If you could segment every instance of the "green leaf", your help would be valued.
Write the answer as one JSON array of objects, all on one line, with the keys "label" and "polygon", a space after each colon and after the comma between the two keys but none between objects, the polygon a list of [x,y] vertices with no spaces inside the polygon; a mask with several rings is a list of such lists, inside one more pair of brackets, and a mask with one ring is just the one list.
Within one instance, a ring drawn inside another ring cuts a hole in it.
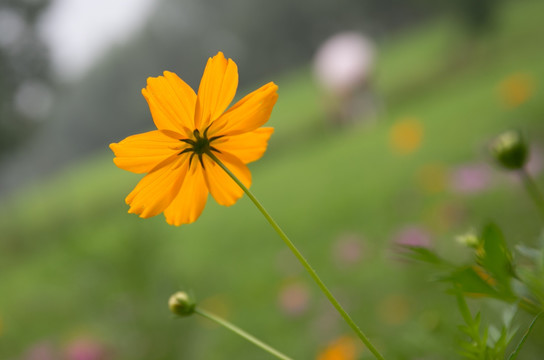
[{"label": "green leaf", "polygon": [[409,258],[413,260],[428,263],[435,265],[444,265],[447,263],[430,249],[418,246],[402,246],[406,250],[405,255]]},{"label": "green leaf", "polygon": [[485,296],[497,298],[501,298],[501,294],[482,278],[482,275],[477,273],[475,266],[466,266],[453,271],[450,275],[443,278],[442,280],[451,282],[462,290],[463,293],[470,296]]},{"label": "green leaf", "polygon": [[497,289],[507,297],[511,297],[513,294],[511,289],[510,280],[514,274],[512,263],[512,256],[501,230],[497,225],[491,223],[486,225],[481,236],[483,248],[483,252],[479,257],[479,261],[481,265],[497,282]]}]

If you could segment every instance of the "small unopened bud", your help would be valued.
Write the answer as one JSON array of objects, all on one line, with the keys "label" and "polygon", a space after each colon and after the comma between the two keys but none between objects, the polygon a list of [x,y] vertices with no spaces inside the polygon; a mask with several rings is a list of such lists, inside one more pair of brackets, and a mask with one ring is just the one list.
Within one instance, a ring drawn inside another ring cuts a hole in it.
[{"label": "small unopened bud", "polygon": [[170,310],[175,314],[182,317],[193,315],[196,303],[186,292],[181,292],[177,292],[170,297],[168,302]]},{"label": "small unopened bud", "polygon": [[468,232],[468,233],[456,236],[455,239],[457,242],[465,246],[473,248],[477,248],[479,246],[480,242],[478,238],[474,233],[475,232]]},{"label": "small unopened bud", "polygon": [[491,145],[491,151],[501,166],[511,170],[519,170],[526,164],[528,157],[528,151],[527,146],[520,132],[518,131],[511,130],[500,135],[495,139]]}]

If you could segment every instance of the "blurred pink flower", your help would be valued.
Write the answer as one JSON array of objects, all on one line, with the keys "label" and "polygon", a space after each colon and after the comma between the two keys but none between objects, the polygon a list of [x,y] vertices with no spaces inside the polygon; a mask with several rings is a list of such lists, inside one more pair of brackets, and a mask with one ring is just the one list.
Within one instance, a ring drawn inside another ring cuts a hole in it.
[{"label": "blurred pink flower", "polygon": [[394,236],[393,240],[396,245],[404,246],[423,247],[431,247],[431,237],[428,231],[416,225],[410,225],[412,226],[407,226],[398,231]]},{"label": "blurred pink flower", "polygon": [[542,151],[539,146],[531,146],[530,149],[529,157],[528,162],[526,165],[528,171],[531,175],[535,176],[539,174],[542,170],[543,166]]},{"label": "blurred pink flower", "polygon": [[105,360],[108,358],[106,349],[103,344],[99,343],[98,341],[91,338],[86,337],[82,337],[74,340],[66,346],[65,351],[65,358],[68,360]]},{"label": "blurred pink flower", "polygon": [[309,299],[309,293],[306,286],[301,283],[289,283],[281,288],[279,295],[278,300],[281,309],[288,315],[292,316],[296,316],[300,315],[306,311],[308,307]]},{"label": "blurred pink flower", "polygon": [[348,266],[357,264],[361,261],[364,253],[364,241],[362,237],[357,234],[353,233],[347,233],[338,237],[333,245],[333,254],[336,261],[338,265],[343,266]]},{"label": "blurred pink flower", "polygon": [[487,189],[491,184],[492,177],[490,167],[484,164],[469,164],[456,168],[452,173],[451,181],[450,185],[452,190],[459,193],[474,193]]},{"label": "blurred pink flower", "polygon": [[22,358],[24,360],[58,360],[59,358],[56,350],[50,342],[44,341],[35,344],[30,347],[25,353]]},{"label": "blurred pink flower", "polygon": [[353,91],[367,81],[374,63],[375,51],[373,43],[366,37],[356,32],[344,32],[333,36],[325,41],[318,50],[315,57],[314,70],[317,79],[325,89],[332,93],[339,95],[349,93]]}]

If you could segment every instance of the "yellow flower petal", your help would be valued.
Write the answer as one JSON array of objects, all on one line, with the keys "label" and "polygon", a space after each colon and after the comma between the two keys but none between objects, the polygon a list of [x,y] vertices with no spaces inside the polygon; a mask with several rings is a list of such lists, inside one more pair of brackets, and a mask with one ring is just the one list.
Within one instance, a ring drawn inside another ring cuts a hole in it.
[{"label": "yellow flower petal", "polygon": [[189,156],[185,153],[184,155],[176,156],[171,159],[170,163],[144,176],[133,190],[126,198],[126,203],[130,205],[129,213],[139,214],[140,217],[147,218],[157,215],[164,211],[171,203],[177,194],[187,173],[188,161]]},{"label": "yellow flower petal", "polygon": [[194,126],[194,112],[196,101],[196,95],[190,86],[189,86],[175,74],[165,70],[164,75],[154,78],[150,77],[147,81],[147,87],[141,90],[148,103],[156,127],[160,130],[166,130],[175,132],[181,135],[190,135]]},{"label": "yellow flower petal", "polygon": [[236,135],[255,130],[267,122],[271,114],[274,105],[278,97],[277,92],[278,86],[271,82],[247,95],[239,101],[213,123],[210,129],[210,134],[213,135],[220,133],[224,135]]},{"label": "yellow flower petal", "polygon": [[186,169],[187,173],[179,191],[171,203],[164,212],[166,220],[169,224],[177,226],[194,222],[200,215],[204,208],[207,200],[208,190],[204,177],[203,170],[198,160],[193,158],[190,169]]},{"label": "yellow flower petal", "polygon": [[217,55],[209,59],[199,86],[198,95],[195,118],[195,124],[196,128],[202,131],[223,113],[234,98],[238,84],[238,73],[236,64],[230,59],[225,59],[224,54],[220,51]]},{"label": "yellow flower petal", "polygon": [[231,136],[227,136],[214,142],[214,147],[222,153],[229,153],[237,157],[245,164],[255,161],[262,157],[267,148],[268,141],[274,130],[273,128],[268,127],[264,128],[258,128],[257,130],[239,135]]},{"label": "yellow flower petal", "polygon": [[157,130],[148,132],[127,137],[118,143],[109,144],[116,157],[113,161],[119,168],[136,173],[144,173],[149,172],[157,165],[169,157],[181,151],[181,146],[183,145],[180,141],[173,139]]},{"label": "yellow flower petal", "polygon": [[[216,201],[221,205],[228,206],[232,205],[243,195],[243,191],[217,163],[207,156],[203,157],[205,169],[204,173],[207,185],[210,192]],[[220,161],[248,188],[251,186],[251,174],[248,168],[241,160],[234,156],[226,153],[221,154],[215,154]]]}]

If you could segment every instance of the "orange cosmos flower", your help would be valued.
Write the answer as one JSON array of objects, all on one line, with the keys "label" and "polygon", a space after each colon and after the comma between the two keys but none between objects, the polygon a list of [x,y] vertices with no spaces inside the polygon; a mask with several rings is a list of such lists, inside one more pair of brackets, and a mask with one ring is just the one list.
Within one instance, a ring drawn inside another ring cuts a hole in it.
[{"label": "orange cosmos flower", "polygon": [[259,159],[264,153],[274,128],[262,127],[268,120],[277,99],[277,86],[271,82],[249,94],[225,111],[234,98],[238,83],[237,65],[220,52],[208,61],[197,93],[175,74],[165,70],[164,76],[147,79],[147,87],[141,91],[148,103],[157,130],[130,136],[118,143],[113,143],[109,145],[115,155],[114,162],[120,168],[136,173],[147,173],[125,199],[130,208],[128,212],[147,218],[163,213],[168,224],[177,225],[194,222],[202,212],[210,192],[220,205],[231,206],[243,195],[243,191],[207,153],[213,153],[248,189],[251,183],[251,174],[246,164]]},{"label": "orange cosmos flower", "polygon": [[349,336],[342,336],[332,342],[318,355],[317,360],[354,360],[357,358],[359,351],[358,344],[355,339]]}]

